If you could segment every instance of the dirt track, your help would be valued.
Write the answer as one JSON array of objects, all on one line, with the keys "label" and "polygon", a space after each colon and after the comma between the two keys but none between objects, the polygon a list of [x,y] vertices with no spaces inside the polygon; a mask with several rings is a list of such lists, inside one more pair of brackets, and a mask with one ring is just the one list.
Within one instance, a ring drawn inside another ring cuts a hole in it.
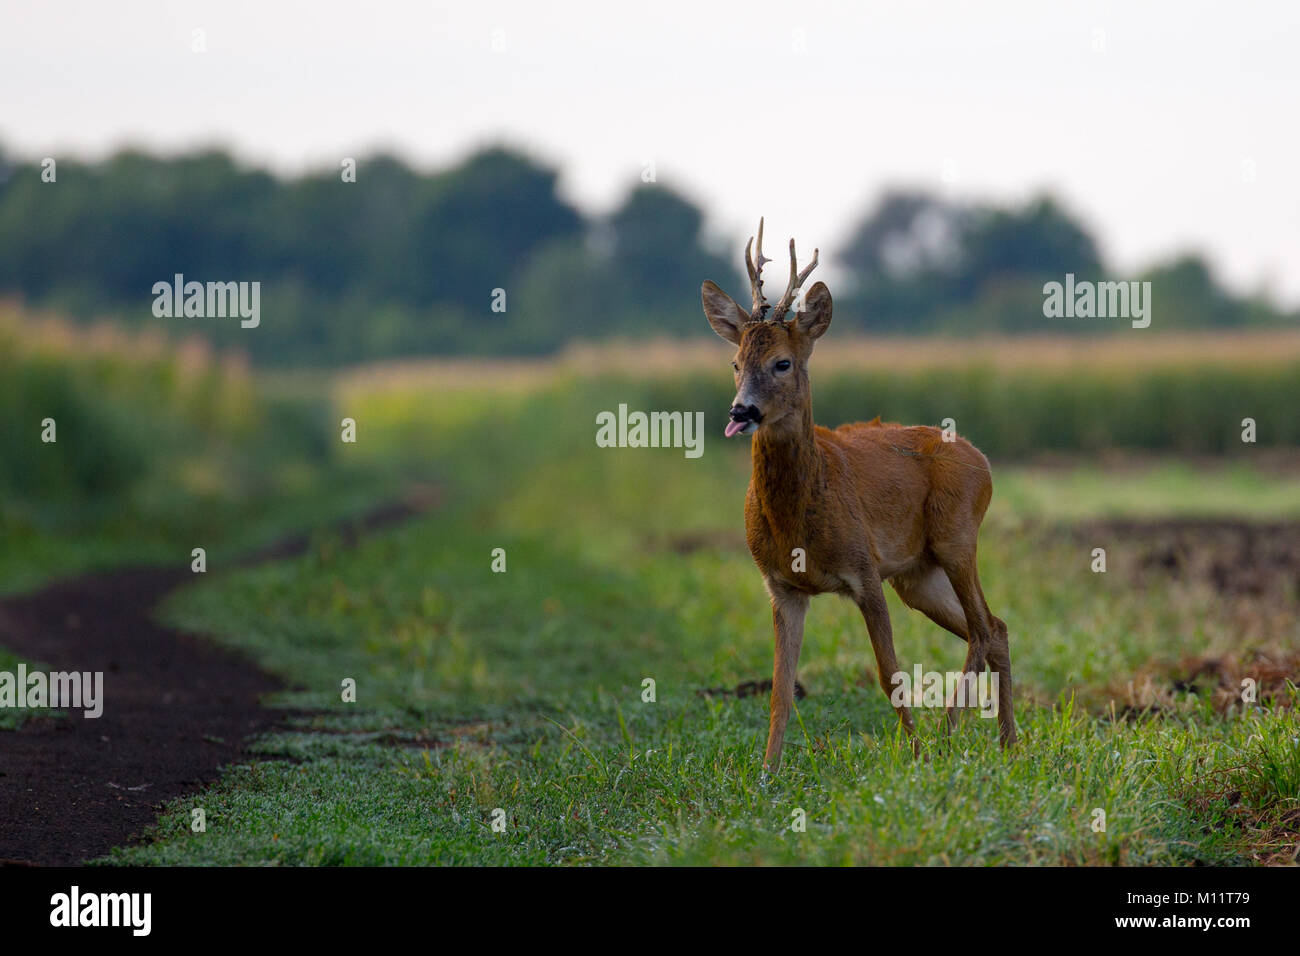
[{"label": "dirt track", "polygon": [[[86,720],[78,710],[63,717],[37,717],[13,732],[0,732],[0,865],[69,865],[91,859],[129,841],[153,821],[161,804],[215,781],[221,767],[247,757],[243,743],[250,735],[272,729],[280,717],[259,704],[262,695],[281,686],[250,662],[201,638],[154,623],[151,612],[167,592],[194,579],[184,564],[178,569],[132,569],[75,577],[30,594],[0,601],[0,644],[25,659],[39,661],[50,670],[103,671],[103,716]],[[363,532],[402,521],[430,504],[425,502],[388,505],[335,529],[349,545]],[[311,541],[305,534],[279,543],[239,562],[241,566],[303,553]]]}]

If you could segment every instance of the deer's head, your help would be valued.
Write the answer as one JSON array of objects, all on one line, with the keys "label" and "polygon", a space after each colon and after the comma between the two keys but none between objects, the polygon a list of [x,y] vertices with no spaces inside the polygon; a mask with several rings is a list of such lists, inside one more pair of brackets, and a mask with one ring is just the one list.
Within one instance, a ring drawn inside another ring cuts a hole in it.
[{"label": "deer's head", "polygon": [[[737,390],[725,435],[750,434],[760,428],[778,431],[798,426],[801,420],[795,416],[811,403],[807,364],[816,340],[825,332],[831,321],[832,303],[828,287],[821,281],[801,295],[802,284],[818,263],[818,250],[805,270],[798,272],[794,239],[790,241],[790,277],[784,294],[774,308],[768,305],[763,294],[761,272],[768,259],[762,255],[763,223],[760,219],[756,244],[752,237],[745,250],[746,269],[750,279],[753,303],[748,312],[711,280],[702,284],[702,303],[709,323],[718,335],[739,348],[733,360]],[[789,321],[784,318],[792,305],[800,306]]]}]

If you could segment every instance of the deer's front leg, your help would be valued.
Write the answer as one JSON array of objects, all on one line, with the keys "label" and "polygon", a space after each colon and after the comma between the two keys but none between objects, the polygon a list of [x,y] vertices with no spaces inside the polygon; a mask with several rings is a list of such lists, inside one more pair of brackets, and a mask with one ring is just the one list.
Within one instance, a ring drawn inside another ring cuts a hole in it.
[{"label": "deer's front leg", "polygon": [[[899,671],[892,635],[892,628],[887,604],[880,579],[874,568],[868,568],[863,574],[862,588],[856,599],[866,624],[876,660],[879,683],[887,698],[893,701],[894,677]],[[902,727],[911,740],[914,754],[919,752],[913,719],[906,704],[900,703],[895,705]]]},{"label": "deer's front leg", "polygon": [[775,772],[779,767],[784,736],[794,697],[797,665],[803,638],[804,622],[809,600],[807,595],[769,580],[767,584],[772,601],[775,636],[775,647],[769,735],[764,762],[764,771]]}]

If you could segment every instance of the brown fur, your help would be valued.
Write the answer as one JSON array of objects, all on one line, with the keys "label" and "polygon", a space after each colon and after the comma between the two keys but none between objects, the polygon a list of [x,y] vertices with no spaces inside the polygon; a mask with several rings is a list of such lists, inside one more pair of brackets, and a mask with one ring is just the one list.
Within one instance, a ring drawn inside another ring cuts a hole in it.
[{"label": "brown fur", "polygon": [[[828,289],[819,281],[806,295],[807,310],[790,321],[755,321],[711,282],[702,290],[706,315],[717,333],[739,347],[735,360],[738,403],[759,408],[763,417],[752,437],[752,475],[745,505],[746,541],[772,598],[776,644],[766,767],[777,768],[791,705],[808,598],[821,593],[837,593],[857,602],[868,628],[882,688],[889,696],[892,676],[899,671],[882,583],[888,579],[905,602],[969,643],[964,671],[978,674],[988,663],[999,676],[999,726],[1004,746],[1016,741],[1011,702],[1010,654],[1006,626],[987,609],[976,571],[976,538],[993,490],[988,460],[966,440],[945,441],[938,428],[869,421],[828,429],[814,425],[807,369],[814,343],[829,325],[832,305]],[[897,708],[902,725],[914,738],[914,725],[906,704]],[[795,548],[805,551],[806,568],[793,571]],[[789,359],[791,369],[781,373],[775,363]],[[949,727],[957,715],[949,707]]]}]

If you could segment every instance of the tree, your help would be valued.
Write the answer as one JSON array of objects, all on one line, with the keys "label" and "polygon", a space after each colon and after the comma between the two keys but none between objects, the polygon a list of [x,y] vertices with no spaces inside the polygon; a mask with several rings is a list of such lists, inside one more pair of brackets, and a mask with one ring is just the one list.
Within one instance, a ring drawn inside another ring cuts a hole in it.
[{"label": "tree", "polygon": [[956,203],[918,191],[887,192],[854,232],[840,259],[852,272],[855,283],[844,300],[850,323],[877,331],[918,331],[960,328],[965,314],[974,328],[996,320],[996,310],[974,308],[984,299],[1018,303],[1011,325],[1022,328],[1026,322],[1026,290],[1048,277],[1060,278],[1070,271],[1080,278],[1096,278],[1102,271],[1096,246],[1089,233],[1050,197],[1038,197],[1021,207],[1006,208]]},{"label": "tree", "polygon": [[966,217],[956,264],[956,294],[963,298],[975,297],[986,284],[992,281],[1021,278],[1033,281],[1050,278],[1062,279],[1068,272],[1080,279],[1097,279],[1103,272],[1096,244],[1090,234],[1051,197],[1041,196],[1022,207],[1009,209],[983,208],[974,210]]}]

